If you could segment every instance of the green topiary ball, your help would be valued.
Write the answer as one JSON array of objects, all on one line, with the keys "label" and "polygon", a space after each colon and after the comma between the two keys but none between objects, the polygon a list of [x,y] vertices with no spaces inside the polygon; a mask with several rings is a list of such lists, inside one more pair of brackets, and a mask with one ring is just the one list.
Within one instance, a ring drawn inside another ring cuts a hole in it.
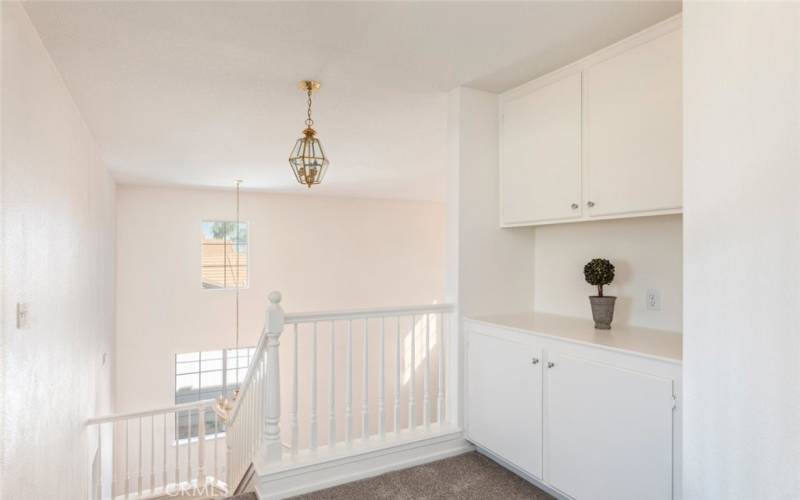
[{"label": "green topiary ball", "polygon": [[611,283],[615,276],[615,266],[608,260],[606,259],[594,258],[584,266],[584,275],[587,283],[598,287],[598,295],[602,297],[603,295],[603,286]]}]

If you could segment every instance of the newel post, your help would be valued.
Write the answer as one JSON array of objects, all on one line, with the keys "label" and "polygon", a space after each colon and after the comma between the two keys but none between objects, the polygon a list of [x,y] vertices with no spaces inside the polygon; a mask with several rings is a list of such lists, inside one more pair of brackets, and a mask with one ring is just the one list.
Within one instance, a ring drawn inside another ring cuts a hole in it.
[{"label": "newel post", "polygon": [[281,413],[280,402],[279,340],[284,327],[284,312],[279,304],[282,298],[280,292],[274,291],[269,294],[269,304],[266,314],[265,328],[266,342],[266,378],[264,386],[265,415],[263,439],[261,449],[262,459],[267,462],[273,462],[280,461],[282,456],[282,449],[280,431],[280,417]]}]

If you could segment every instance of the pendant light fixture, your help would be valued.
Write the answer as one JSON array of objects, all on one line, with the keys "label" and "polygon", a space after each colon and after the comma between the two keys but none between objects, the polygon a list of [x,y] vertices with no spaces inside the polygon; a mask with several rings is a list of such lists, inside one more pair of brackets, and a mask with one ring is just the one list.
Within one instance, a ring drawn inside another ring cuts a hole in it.
[{"label": "pendant light fixture", "polygon": [[311,117],[312,93],[320,89],[320,85],[318,81],[304,80],[299,83],[299,88],[307,93],[307,110],[306,127],[303,131],[303,137],[298,139],[289,157],[289,163],[298,182],[306,186],[310,189],[312,185],[321,183],[325,174],[329,161],[325,155],[320,141],[316,137],[316,132],[313,127],[314,122]]},{"label": "pendant light fixture", "polygon": [[[240,233],[240,189],[241,179],[235,180],[236,196],[236,217],[235,240],[235,270],[235,349],[236,371],[238,379],[239,369],[239,321],[240,275]],[[224,423],[227,419],[229,414],[239,397],[239,390],[238,388],[231,394],[230,398],[224,393],[219,396],[214,407],[215,412]],[[226,261],[223,265],[227,265]]]}]

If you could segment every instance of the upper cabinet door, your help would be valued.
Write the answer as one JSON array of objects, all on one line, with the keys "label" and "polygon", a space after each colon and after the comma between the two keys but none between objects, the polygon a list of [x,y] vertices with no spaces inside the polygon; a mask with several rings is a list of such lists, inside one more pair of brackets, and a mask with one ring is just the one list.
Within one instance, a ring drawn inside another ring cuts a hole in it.
[{"label": "upper cabinet door", "polygon": [[587,213],[591,216],[606,216],[681,209],[682,203],[682,95],[681,30],[676,30],[585,69],[583,74],[584,106],[584,164]]},{"label": "upper cabinet door", "polygon": [[508,226],[576,218],[581,216],[581,182],[580,178],[581,146],[581,74],[573,74],[548,85],[505,98],[502,106],[500,175],[501,225]]}]

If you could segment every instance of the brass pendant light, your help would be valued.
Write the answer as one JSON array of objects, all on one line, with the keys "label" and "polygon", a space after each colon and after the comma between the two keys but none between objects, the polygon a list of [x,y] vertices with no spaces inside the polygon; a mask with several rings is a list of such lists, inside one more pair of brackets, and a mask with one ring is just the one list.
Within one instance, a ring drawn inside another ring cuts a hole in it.
[{"label": "brass pendant light", "polygon": [[298,182],[306,186],[310,189],[312,185],[319,184],[323,179],[329,162],[313,127],[314,122],[311,117],[312,93],[320,89],[320,83],[316,81],[304,80],[299,83],[299,88],[307,92],[307,112],[306,127],[303,131],[303,137],[297,140],[289,158],[290,165]]}]

